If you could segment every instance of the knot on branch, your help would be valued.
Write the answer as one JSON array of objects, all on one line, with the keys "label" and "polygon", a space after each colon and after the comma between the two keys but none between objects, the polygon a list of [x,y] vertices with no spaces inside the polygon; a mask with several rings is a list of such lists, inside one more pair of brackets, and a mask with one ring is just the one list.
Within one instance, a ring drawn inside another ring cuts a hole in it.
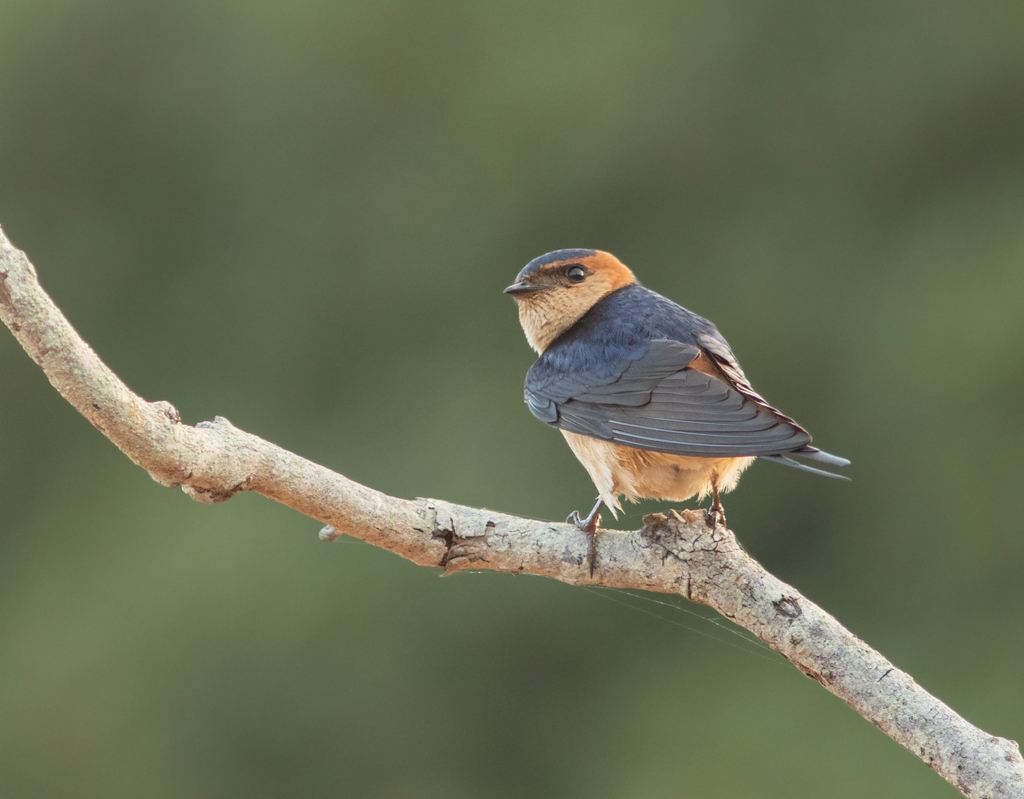
[{"label": "knot on branch", "polygon": [[[206,451],[214,457],[203,459],[202,469],[197,469],[196,474],[190,473],[181,487],[183,492],[192,499],[205,504],[215,504],[227,501],[236,494],[247,489],[253,479],[248,471],[256,465],[247,450],[249,435],[235,427],[225,417],[217,416],[211,421],[202,421],[195,425],[195,431],[209,431],[217,438],[214,449]],[[164,403],[167,407],[162,409],[173,424],[180,423],[180,416],[175,423],[176,410],[168,404]],[[200,483],[207,471],[216,477],[217,481],[214,485]]]},{"label": "knot on branch", "polygon": [[472,565],[486,563],[496,552],[507,548],[509,531],[506,524],[502,524],[502,531],[495,535],[498,526],[495,520],[502,518],[500,514],[491,515],[486,511],[472,511],[467,514],[465,509],[440,500],[416,498],[421,505],[422,521],[415,529],[429,536],[432,542],[438,545],[438,565],[444,569],[444,576],[448,576]]},{"label": "knot on branch", "polygon": [[776,609],[777,613],[789,619],[796,619],[802,615],[802,610],[799,604],[798,597],[784,596],[780,599],[772,602],[773,607]]},{"label": "knot on branch", "polygon": [[160,401],[152,401],[148,403],[155,411],[163,414],[172,425],[180,424],[182,420],[180,413],[171,403],[162,400]]},{"label": "knot on branch", "polygon": [[[6,307],[10,307],[11,303],[11,295],[10,290],[7,285],[7,279],[9,275],[9,271],[0,271],[0,304]],[[20,328],[14,332],[20,332]]]},{"label": "knot on branch", "polygon": [[669,511],[669,515],[662,513],[652,513],[643,518],[644,526],[640,531],[641,538],[646,544],[663,548],[666,552],[666,556],[670,555],[682,561],[690,560],[694,554],[705,553],[727,554],[742,551],[732,532],[726,528],[710,524],[706,513],[702,510],[685,509],[680,513],[674,510]]},{"label": "knot on branch", "polygon": [[331,525],[325,525],[319,532],[318,536],[320,540],[326,542],[335,541],[342,537],[344,534]]},{"label": "knot on branch", "polygon": [[195,500],[204,504],[215,504],[227,501],[242,489],[238,488],[228,490],[224,490],[216,488],[205,488],[187,485],[182,485],[182,490],[186,495]]},{"label": "knot on branch", "polygon": [[[4,235],[0,227],[0,258],[15,268],[15,282],[19,276],[23,277],[27,275],[30,280],[35,280],[36,276],[34,268],[28,260],[26,255],[11,244]],[[13,310],[11,286],[8,281],[12,270],[8,268],[0,271],[0,305],[9,311]],[[25,275],[19,275],[20,270],[24,270]]]},{"label": "knot on branch", "polygon": [[180,414],[174,406],[164,401],[146,403],[163,425],[169,423],[169,429],[178,431],[181,435],[175,456],[167,459],[164,470],[148,470],[152,479],[165,487],[180,487],[187,496],[205,504],[214,504],[226,501],[236,494],[252,488],[254,477],[264,466],[258,447],[253,446],[253,437],[235,427],[224,417],[216,417],[211,421],[203,421],[192,427],[182,423]]},{"label": "knot on branch", "polygon": [[731,531],[710,519],[705,511],[687,509],[679,513],[672,509],[668,514],[654,513],[644,517],[644,527],[638,532],[643,546],[660,555],[662,567],[672,562],[679,572],[677,580],[680,592],[689,600],[706,604],[713,604],[709,597],[714,585],[725,575],[741,566],[741,561],[748,558]]}]

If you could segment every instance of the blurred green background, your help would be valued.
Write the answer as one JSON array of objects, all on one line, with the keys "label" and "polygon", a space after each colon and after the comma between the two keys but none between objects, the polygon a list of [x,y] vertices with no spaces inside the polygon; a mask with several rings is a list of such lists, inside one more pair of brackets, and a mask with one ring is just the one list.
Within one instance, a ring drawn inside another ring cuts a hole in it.
[{"label": "blurred green background", "polygon": [[[814,432],[816,444],[853,460],[849,485],[758,463],[725,502],[730,523],[748,550],[984,730],[1024,741],[1024,515],[1019,498],[1024,442],[1024,6],[1018,2],[861,2],[839,6],[803,1],[518,2],[1,0],[0,5],[0,225],[36,265],[45,287],[99,354],[143,397],[172,401],[192,424],[215,415],[398,497],[429,496],[551,520],[589,506],[595,491],[558,434],[530,417],[520,395],[530,353],[504,288],[527,260],[558,247],[597,247],[617,253],[647,285],[717,322],[761,393]],[[156,485],[72,411],[5,331],[0,336],[0,783],[2,796],[147,797],[950,797],[954,789],[798,671],[674,608],[529,577],[466,573],[448,580],[360,542],[320,543],[317,523],[254,495],[209,508]],[[631,508],[619,526],[634,529],[655,504]]]}]

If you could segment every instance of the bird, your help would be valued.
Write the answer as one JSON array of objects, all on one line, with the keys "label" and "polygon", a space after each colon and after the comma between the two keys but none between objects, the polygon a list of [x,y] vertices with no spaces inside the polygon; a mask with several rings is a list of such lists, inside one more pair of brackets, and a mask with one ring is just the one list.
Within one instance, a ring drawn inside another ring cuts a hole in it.
[{"label": "bird", "polygon": [[619,496],[634,502],[645,499],[675,502],[713,497],[707,516],[712,526],[726,523],[720,495],[735,488],[742,472],[757,458],[842,480],[847,477],[794,460],[791,456],[834,467],[848,466],[850,461],[812,446],[809,432],[772,406],[752,387],[728,343],[713,323],[640,284],[631,270],[610,253],[591,249],[560,249],[531,260],[504,291],[517,301],[519,320],[529,344],[539,355],[527,373],[524,398],[533,415],[560,431],[598,490],[597,504],[585,519],[575,510],[568,519],[587,534],[591,575],[596,565],[596,534],[603,506],[616,518],[622,510]]}]

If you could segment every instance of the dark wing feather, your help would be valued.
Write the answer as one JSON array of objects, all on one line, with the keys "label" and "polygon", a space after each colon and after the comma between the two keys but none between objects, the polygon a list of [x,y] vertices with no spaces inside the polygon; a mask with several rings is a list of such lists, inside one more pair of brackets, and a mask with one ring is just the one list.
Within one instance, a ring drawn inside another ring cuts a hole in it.
[{"label": "dark wing feather", "polygon": [[[697,341],[712,358],[732,384],[745,396],[766,407],[771,407],[751,386],[738,362],[724,338],[715,330],[712,334],[704,333],[697,335]],[[823,451],[808,444],[789,452],[800,457],[835,466],[850,466],[849,460]],[[844,476],[806,465],[780,455],[763,455],[764,459],[810,472],[839,479],[850,479]],[[779,419],[795,425],[791,419],[772,407],[773,414]]]},{"label": "dark wing feather", "polygon": [[[782,455],[762,455],[761,458],[768,461],[788,466],[816,474],[833,478],[845,480],[850,480],[846,476],[813,467],[800,463]],[[808,447],[809,450],[828,456],[836,462],[832,465],[849,465],[850,462],[846,459],[824,453],[812,447]],[[813,453],[809,454],[802,452],[797,452],[805,457],[813,457]]]},{"label": "dark wing feather", "polygon": [[[799,450],[810,444],[810,436],[794,422],[773,409],[750,387],[737,364],[735,370],[742,383],[737,386],[687,366],[702,354],[699,347],[668,339],[656,339],[633,359],[624,357],[615,368],[597,376],[592,370],[527,379],[526,399],[532,411],[541,419],[561,429],[641,449],[697,457],[732,457],[770,455]],[[723,373],[731,380],[733,375],[723,368]]]},{"label": "dark wing feather", "polygon": [[[716,330],[714,334],[702,333],[696,336],[697,341],[706,353],[719,368],[731,384],[735,388],[745,396],[767,407],[771,407],[763,397],[753,389],[731,349],[722,336]],[[773,408],[777,416],[791,422],[793,421]]]}]

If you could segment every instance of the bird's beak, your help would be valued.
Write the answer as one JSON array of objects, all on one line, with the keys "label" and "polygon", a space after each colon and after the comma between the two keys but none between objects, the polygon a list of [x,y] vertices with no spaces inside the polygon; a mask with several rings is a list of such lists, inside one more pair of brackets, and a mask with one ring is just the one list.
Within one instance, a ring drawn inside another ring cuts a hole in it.
[{"label": "bird's beak", "polygon": [[516,282],[505,289],[504,293],[516,296],[514,295],[529,293],[537,291],[542,288],[538,285],[521,282]]}]

